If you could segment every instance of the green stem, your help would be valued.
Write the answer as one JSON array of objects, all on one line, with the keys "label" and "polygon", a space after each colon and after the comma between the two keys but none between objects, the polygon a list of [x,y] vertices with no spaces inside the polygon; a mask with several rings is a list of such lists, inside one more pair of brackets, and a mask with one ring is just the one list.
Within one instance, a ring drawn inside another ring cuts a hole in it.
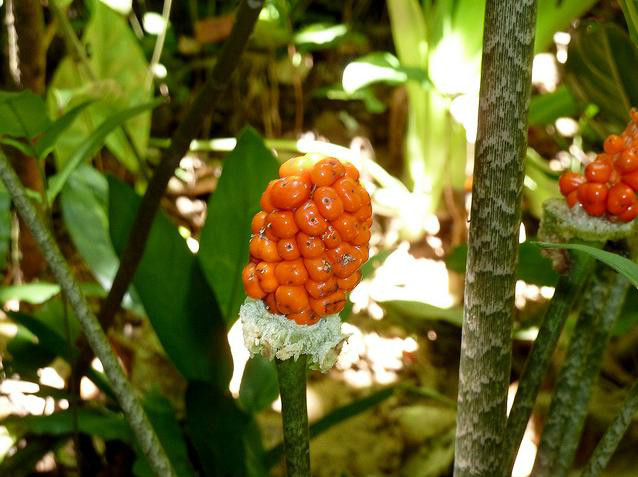
[{"label": "green stem", "polygon": [[282,407],[282,415],[287,474],[288,477],[310,477],[310,461],[309,438],[306,396],[306,383],[307,359],[305,355],[301,355],[296,361],[292,359],[282,360],[276,359]]},{"label": "green stem", "polygon": [[507,392],[510,380],[512,332],[522,193],[527,136],[527,114],[530,92],[536,9],[536,0],[487,0],[486,5],[478,124],[465,295],[465,307],[461,346],[454,477],[493,477],[500,474],[506,421]]},{"label": "green stem", "polygon": [[595,260],[589,254],[574,252],[569,255],[572,261],[569,273],[560,277],[553,297],[546,312],[544,320],[531,350],[524,369],[519,381],[518,389],[508,418],[504,446],[504,475],[510,475],[522,439],[541,385],[549,367],[554,351],[568,315],[580,294],[594,267]]},{"label": "green stem", "polygon": [[613,420],[595,449],[580,477],[599,477],[601,473],[607,465],[617,447],[630,424],[635,414],[638,410],[638,380],[631,388],[620,410]]},{"label": "green stem", "polygon": [[587,412],[592,391],[601,366],[602,358],[614,325],[622,309],[629,286],[627,279],[600,263],[596,269],[584,300],[580,316],[574,328],[567,352],[567,356],[559,374],[558,382],[543,432],[538,452],[532,473],[533,477],[565,477],[571,466],[579,443]]},{"label": "green stem", "polygon": [[89,306],[58,246],[36,209],[26,196],[24,188],[5,155],[0,152],[0,176],[11,196],[14,204],[25,224],[29,227],[57,281],[60,285],[81,325],[89,344],[101,362],[121,406],[145,456],[156,475],[162,477],[174,477],[175,473],[167,456],[144,411],[124,373],[96,317],[91,311]]}]

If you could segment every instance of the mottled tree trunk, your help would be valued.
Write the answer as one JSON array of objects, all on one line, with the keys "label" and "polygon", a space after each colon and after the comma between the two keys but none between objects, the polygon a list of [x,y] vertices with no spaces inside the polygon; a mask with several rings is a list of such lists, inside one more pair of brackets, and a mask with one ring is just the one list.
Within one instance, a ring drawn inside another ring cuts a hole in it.
[{"label": "mottled tree trunk", "polygon": [[[44,35],[44,21],[42,8],[40,0],[7,0],[5,10],[5,22],[7,29],[7,63],[8,81],[14,90],[29,89],[38,94],[43,94],[45,87],[45,77],[46,51],[42,40]],[[20,265],[24,277],[27,281],[37,276],[43,269],[45,264],[35,241],[27,227],[20,220],[20,239],[19,244],[22,257]],[[11,155],[12,163],[24,185],[29,188],[38,192],[42,192],[44,186],[36,159],[14,151]]]},{"label": "mottled tree trunk", "polygon": [[477,143],[475,160],[468,261],[466,274],[465,307],[461,353],[454,476],[459,477],[475,476],[496,477],[501,476],[502,446],[506,420],[506,399],[510,375],[512,319],[514,306],[515,272],[518,254],[518,236],[521,214],[521,197],[524,174],[524,160],[527,138],[527,114],[530,92],[536,9],[536,0],[488,0],[486,4]]}]

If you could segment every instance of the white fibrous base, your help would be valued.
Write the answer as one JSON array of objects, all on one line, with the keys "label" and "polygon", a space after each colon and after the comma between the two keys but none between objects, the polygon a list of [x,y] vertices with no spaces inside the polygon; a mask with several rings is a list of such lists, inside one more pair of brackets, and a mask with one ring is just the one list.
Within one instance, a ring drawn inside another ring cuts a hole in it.
[{"label": "white fibrous base", "polygon": [[247,298],[240,310],[240,318],[242,325],[245,344],[252,356],[259,354],[268,359],[277,358],[281,360],[292,358],[296,360],[302,354],[307,355],[311,366],[325,372],[329,370],[336,362],[341,346],[346,336],[341,333],[341,321],[338,314],[331,315],[324,317],[317,323],[313,325],[299,325],[282,315],[276,315],[269,312],[262,301]]}]

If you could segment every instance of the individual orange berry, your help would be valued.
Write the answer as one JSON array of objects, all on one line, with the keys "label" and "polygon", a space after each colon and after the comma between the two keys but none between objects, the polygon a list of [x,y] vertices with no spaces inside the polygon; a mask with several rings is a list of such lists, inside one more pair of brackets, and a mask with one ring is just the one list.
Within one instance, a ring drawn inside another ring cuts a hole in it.
[{"label": "individual orange berry", "polygon": [[589,215],[598,217],[604,215],[606,211],[606,203],[595,202],[593,203],[588,203],[582,204],[584,209],[586,210]]},{"label": "individual orange berry", "polygon": [[636,200],[632,205],[628,207],[625,211],[618,216],[621,220],[625,222],[629,222],[635,219],[638,215],[638,200]]},{"label": "individual orange berry", "polygon": [[322,254],[320,257],[309,259],[304,259],[304,264],[309,275],[312,280],[318,282],[323,282],[328,280],[333,274],[333,266],[326,254]]},{"label": "individual orange berry", "polygon": [[325,158],[316,163],[312,169],[310,176],[313,183],[319,187],[332,185],[336,180],[345,175],[346,171],[343,165],[340,161],[334,158]]},{"label": "individual orange berry", "polygon": [[316,282],[312,280],[307,280],[304,285],[307,292],[312,298],[317,299],[325,297],[333,293],[339,289],[338,282],[335,277],[331,277],[325,281],[320,282]]},{"label": "individual orange berry", "polygon": [[312,325],[317,323],[321,318],[315,314],[311,309],[307,309],[297,313],[291,314],[286,317],[295,322],[299,325]]},{"label": "individual orange berry", "polygon": [[251,223],[251,232],[254,234],[258,234],[261,229],[265,226],[265,221],[268,213],[264,211],[258,211],[254,216]]},{"label": "individual orange berry", "polygon": [[321,237],[326,247],[330,249],[335,248],[340,244],[342,240],[340,235],[332,225],[329,225],[325,232]]},{"label": "individual orange berry", "polygon": [[566,200],[569,207],[571,208],[577,204],[578,204],[578,190],[574,190],[568,194]]},{"label": "individual orange berry", "polygon": [[336,191],[331,187],[323,186],[316,189],[313,195],[313,199],[321,215],[328,220],[334,220],[342,214],[344,210],[343,204]]},{"label": "individual orange berry", "polygon": [[267,308],[270,313],[276,314],[280,313],[276,305],[275,294],[276,293],[268,293],[263,299],[264,302]]},{"label": "individual orange berry", "polygon": [[357,235],[361,226],[357,220],[354,216],[347,213],[343,213],[340,217],[333,221],[331,223],[335,229],[339,234],[342,240],[349,241],[353,240]]},{"label": "individual orange berry", "polygon": [[364,222],[372,216],[372,208],[370,203],[367,203],[369,204],[363,206],[354,214],[356,219],[360,222]]},{"label": "individual orange berry", "polygon": [[334,275],[339,278],[345,278],[355,272],[361,264],[361,262],[358,257],[352,246],[346,243],[342,243],[339,247],[327,251],[327,255],[332,264]]},{"label": "individual orange berry", "polygon": [[295,211],[294,215],[297,226],[306,234],[314,236],[319,236],[323,234],[329,225],[319,212],[316,204],[312,200],[308,200]]},{"label": "individual orange berry", "polygon": [[267,262],[277,262],[281,260],[277,250],[277,242],[270,240],[264,235],[256,235],[251,238],[249,248],[250,254],[256,258],[260,259]]},{"label": "individual orange berry", "polygon": [[360,186],[359,190],[359,194],[363,205],[369,205],[371,202],[371,198],[369,194],[365,188],[359,184],[358,185]]},{"label": "individual orange berry", "polygon": [[289,211],[285,211],[275,210],[269,214],[266,220],[272,231],[278,238],[287,238],[294,237],[298,230],[298,228],[295,222],[293,213]]},{"label": "individual orange berry", "polygon": [[304,310],[309,308],[309,304],[307,292],[305,290],[302,286],[279,286],[275,293],[276,304],[279,312],[288,315],[301,312]]},{"label": "individual orange berry", "polygon": [[333,186],[334,190],[336,191],[343,204],[343,208],[348,212],[355,212],[360,209],[363,204],[360,192],[361,187],[350,177],[343,177],[335,182]]},{"label": "individual orange berry", "polygon": [[275,264],[267,262],[260,262],[255,268],[255,273],[259,281],[259,284],[262,290],[267,293],[273,293],[279,285],[278,281],[275,276]]},{"label": "individual orange berry", "polygon": [[614,154],[622,152],[624,148],[624,139],[620,136],[612,134],[605,139],[604,144],[604,151],[608,154]]},{"label": "individual orange berry", "polygon": [[268,185],[262,194],[260,201],[260,205],[263,210],[268,213],[273,211],[275,208],[272,202],[272,198],[271,193],[272,193],[272,189],[276,181],[277,180],[272,180],[274,181],[270,181]]},{"label": "individual orange berry", "polygon": [[371,216],[360,224],[365,228],[370,229],[372,225],[373,220]]},{"label": "individual orange berry", "polygon": [[622,176],[622,182],[628,185],[636,192],[638,192],[638,171],[636,171]]},{"label": "individual orange berry", "polygon": [[242,272],[242,279],[246,293],[250,297],[255,299],[259,299],[263,298],[267,294],[261,289],[255,270],[256,267],[254,263],[250,263],[245,266]]},{"label": "individual orange berry", "polygon": [[577,190],[578,192],[578,198],[582,205],[586,208],[587,205],[600,204],[605,204],[608,191],[606,185],[598,183],[586,183],[579,186]]},{"label": "individual orange berry", "polygon": [[318,299],[309,299],[311,309],[320,317],[326,316],[332,314],[339,313],[345,306],[345,294],[343,290],[339,290],[324,298]]},{"label": "individual orange berry", "polygon": [[560,176],[559,183],[560,191],[563,196],[566,196],[578,188],[578,186],[586,182],[586,179],[581,175],[574,172],[569,171]]},{"label": "individual orange berry", "polygon": [[310,192],[310,184],[298,176],[289,176],[275,180],[270,193],[272,205],[276,208],[286,210],[291,210],[299,206],[308,199]]},{"label": "individual orange berry", "polygon": [[351,242],[354,245],[366,245],[368,244],[370,240],[371,234],[370,230],[368,228],[362,227],[355,237]]},{"label": "individual orange berry", "polygon": [[277,280],[281,285],[298,286],[303,285],[308,278],[308,274],[301,258],[296,260],[279,262],[276,266],[274,273]]},{"label": "individual orange berry", "polygon": [[315,161],[311,155],[303,155],[305,156],[294,157],[284,162],[279,169],[279,177],[296,176],[300,177],[310,183],[310,172]]},{"label": "individual orange berry", "polygon": [[358,258],[361,264],[366,263],[369,257],[369,245],[366,244],[361,246],[355,245],[352,247]]},{"label": "individual orange berry", "polygon": [[355,288],[360,281],[361,275],[359,271],[355,271],[355,272],[345,278],[341,278],[337,279],[337,284],[339,288],[345,291],[349,291]]},{"label": "individual orange berry", "polygon": [[615,162],[614,164],[619,173],[624,175],[638,170],[638,152],[633,148],[631,149],[626,149]]},{"label": "individual orange berry", "polygon": [[607,211],[614,215],[618,215],[622,213],[636,201],[636,194],[632,188],[625,184],[619,183],[612,187],[609,191],[607,197]]},{"label": "individual orange berry", "polygon": [[250,240],[249,245],[249,250],[250,256],[255,258],[259,260],[260,258],[261,260],[261,250],[260,237],[257,235],[253,235]]},{"label": "individual orange berry", "polygon": [[345,169],[345,174],[351,178],[355,181],[359,180],[359,172],[357,168],[351,163],[347,161],[343,161],[343,165]]},{"label": "individual orange berry", "polygon": [[294,260],[300,258],[300,252],[297,243],[296,237],[289,238],[278,240],[277,246],[277,250],[280,257],[284,260]]},{"label": "individual orange berry", "polygon": [[299,250],[301,254],[304,258],[314,258],[319,257],[323,253],[325,249],[325,245],[321,239],[321,238],[308,235],[302,232],[297,235],[297,243]]},{"label": "individual orange berry", "polygon": [[585,175],[588,181],[593,182],[602,183],[606,183],[609,179],[613,168],[611,162],[604,160],[596,160],[587,165],[585,171]]}]

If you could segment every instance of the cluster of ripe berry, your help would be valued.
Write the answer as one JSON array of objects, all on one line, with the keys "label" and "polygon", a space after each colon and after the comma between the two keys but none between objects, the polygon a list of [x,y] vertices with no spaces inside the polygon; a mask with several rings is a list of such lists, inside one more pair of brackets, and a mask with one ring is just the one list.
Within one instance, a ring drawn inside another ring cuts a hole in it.
[{"label": "cluster of ripe berry", "polygon": [[570,207],[580,203],[587,213],[593,216],[602,216],[607,214],[610,220],[615,221],[629,222],[635,219],[638,215],[638,111],[632,109],[631,114],[632,120],[621,136],[613,134],[607,137],[604,143],[604,153],[599,154],[595,160],[586,166],[584,176],[573,172],[568,172],[562,175],[559,182],[561,193],[565,196]]},{"label": "cluster of ripe berry", "polygon": [[279,179],[271,181],[261,197],[261,210],[252,219],[252,236],[250,240],[250,260],[243,270],[242,278],[247,295],[255,299],[262,299],[271,313],[283,314],[298,324],[314,324],[323,316],[339,312],[345,307],[345,293],[353,289],[360,280],[360,267],[367,261],[372,211],[369,195],[359,182],[359,172],[353,165],[331,157],[323,158],[316,155],[307,155],[290,159],[279,168]]}]

